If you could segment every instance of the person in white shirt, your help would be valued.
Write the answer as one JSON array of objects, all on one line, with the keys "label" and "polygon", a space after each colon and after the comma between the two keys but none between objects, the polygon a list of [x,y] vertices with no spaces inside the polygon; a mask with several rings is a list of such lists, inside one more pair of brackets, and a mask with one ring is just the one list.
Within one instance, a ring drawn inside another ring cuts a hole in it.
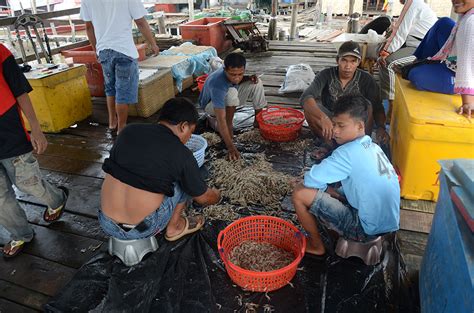
[{"label": "person in white shirt", "polygon": [[116,130],[118,134],[126,125],[128,114],[128,105],[138,103],[138,53],[133,40],[132,31],[132,21],[134,20],[140,31],[151,46],[155,55],[159,53],[159,48],[144,16],[148,14],[140,0],[82,0],[80,13],[81,19],[86,22],[86,33],[93,48],[97,54],[103,70],[109,120],[109,130]]},{"label": "person in white shirt", "polygon": [[392,31],[389,37],[379,53],[380,80],[382,95],[382,99],[388,99],[391,107],[395,96],[395,73],[393,69],[396,66],[401,66],[413,62],[416,58],[412,55],[428,31],[437,22],[437,17],[434,11],[422,0],[400,0],[400,4],[405,4],[398,19],[392,27]]}]

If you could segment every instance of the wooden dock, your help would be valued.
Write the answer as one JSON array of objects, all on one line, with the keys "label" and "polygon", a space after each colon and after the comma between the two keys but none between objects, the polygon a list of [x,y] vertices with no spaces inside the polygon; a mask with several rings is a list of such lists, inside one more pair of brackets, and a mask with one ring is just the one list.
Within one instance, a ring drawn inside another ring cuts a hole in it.
[{"label": "wooden dock", "polygon": [[[106,237],[100,228],[97,219],[97,211],[100,206],[100,190],[104,174],[101,168],[104,160],[113,144],[113,137],[107,131],[107,117],[105,99],[97,98],[94,102],[93,116],[58,134],[47,134],[49,145],[45,153],[37,156],[44,176],[54,184],[63,185],[70,189],[70,195],[65,213],[60,221],[49,225],[42,221],[42,216],[45,206],[32,197],[18,193],[18,197],[36,234],[35,239],[27,245],[23,253],[11,260],[0,259],[0,312],[31,312],[40,311],[43,305],[69,281],[80,266],[100,251],[105,249]],[[248,56],[248,72],[261,74],[269,104],[285,105],[297,107],[299,94],[281,95],[278,90],[284,78],[286,67],[292,64],[307,63],[316,71],[335,64],[336,51],[331,44],[315,43],[271,42],[269,52]],[[433,211],[433,203],[404,202],[401,217],[402,229],[399,233],[403,252],[411,269],[415,271],[421,259],[430,225]],[[148,119],[130,118],[130,122],[140,122],[153,123],[158,118],[154,115]],[[188,89],[182,95],[197,100],[197,93]]]}]

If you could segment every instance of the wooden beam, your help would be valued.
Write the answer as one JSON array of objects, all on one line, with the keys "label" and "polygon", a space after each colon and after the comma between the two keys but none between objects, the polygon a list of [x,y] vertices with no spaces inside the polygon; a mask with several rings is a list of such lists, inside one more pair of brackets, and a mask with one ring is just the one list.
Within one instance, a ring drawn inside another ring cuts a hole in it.
[{"label": "wooden beam", "polygon": [[[65,45],[60,47],[51,49],[51,55],[57,54],[61,52],[62,51],[72,49],[89,45],[89,40],[84,40],[86,41],[82,41]],[[26,59],[27,62],[31,61],[36,60],[36,58],[34,54],[30,54],[26,56],[27,61]],[[21,58],[16,58],[17,63],[21,64],[22,62],[23,64],[23,59]]]},{"label": "wooden beam", "polygon": [[[74,9],[69,9],[57,11],[42,13],[37,14],[35,15],[39,17],[43,20],[52,18],[56,17],[72,15],[79,14],[80,12],[80,8],[72,8]],[[0,21],[0,26],[6,26],[13,25],[18,17],[8,17],[6,18],[1,18]]]}]

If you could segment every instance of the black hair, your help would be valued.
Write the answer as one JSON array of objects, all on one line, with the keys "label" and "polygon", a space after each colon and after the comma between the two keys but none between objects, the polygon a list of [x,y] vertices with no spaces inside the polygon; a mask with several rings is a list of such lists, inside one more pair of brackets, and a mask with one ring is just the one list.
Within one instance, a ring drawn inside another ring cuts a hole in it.
[{"label": "black hair", "polygon": [[371,104],[366,98],[361,95],[346,95],[340,97],[334,104],[333,108],[333,112],[334,116],[340,115],[346,113],[351,117],[363,121],[366,125],[368,118],[368,108]]},{"label": "black hair", "polygon": [[245,57],[241,54],[237,53],[229,53],[231,54],[227,55],[224,61],[224,67],[227,68],[236,68],[245,67],[246,65],[246,61]]},{"label": "black hair", "polygon": [[164,121],[176,125],[182,122],[187,122],[190,124],[197,124],[199,116],[197,110],[195,106],[189,99],[182,97],[174,98],[167,101],[166,102],[160,111],[158,121]]}]

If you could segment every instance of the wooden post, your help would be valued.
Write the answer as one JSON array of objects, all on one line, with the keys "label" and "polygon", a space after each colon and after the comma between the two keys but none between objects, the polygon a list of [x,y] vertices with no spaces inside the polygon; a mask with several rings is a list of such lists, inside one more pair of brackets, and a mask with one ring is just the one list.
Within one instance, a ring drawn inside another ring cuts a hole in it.
[{"label": "wooden post", "polygon": [[269,40],[277,40],[277,14],[278,4],[278,0],[272,0],[272,8],[270,20],[269,22],[268,37]]},{"label": "wooden post", "polygon": [[195,20],[194,19],[194,0],[188,0],[188,5],[189,17],[189,21]]},{"label": "wooden post", "polygon": [[31,9],[33,14],[37,14],[36,0],[30,0]]},{"label": "wooden post", "polygon": [[166,34],[166,29],[165,25],[164,14],[160,14],[158,17],[158,29],[160,34]]},{"label": "wooden post", "polygon": [[[292,40],[296,39],[296,29],[298,10],[298,2],[293,2],[292,7],[291,21],[290,30],[290,40]],[[299,0],[294,0],[297,1]]]},{"label": "wooden post", "polygon": [[349,0],[349,11],[348,15],[351,16],[354,12],[354,8],[355,0]]}]

